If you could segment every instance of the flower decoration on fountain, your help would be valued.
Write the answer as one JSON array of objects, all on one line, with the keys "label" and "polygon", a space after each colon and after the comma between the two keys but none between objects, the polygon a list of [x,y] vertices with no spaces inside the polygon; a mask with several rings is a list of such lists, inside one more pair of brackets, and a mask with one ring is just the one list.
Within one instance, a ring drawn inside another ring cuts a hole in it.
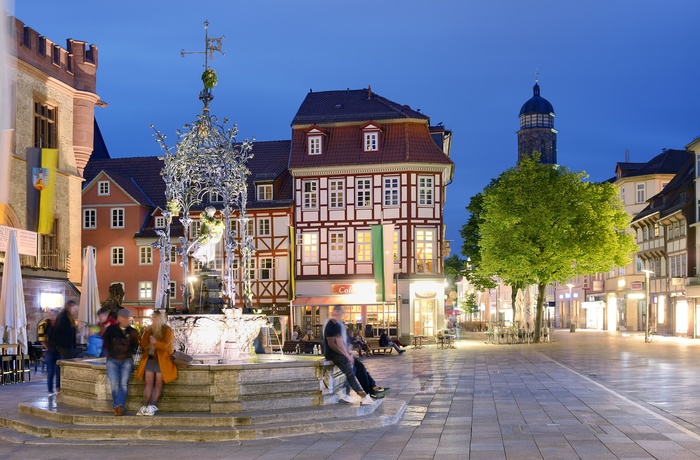
[{"label": "flower decoration on fountain", "polygon": [[225,228],[223,221],[216,217],[216,209],[208,205],[201,217],[200,235],[193,243],[192,256],[201,263],[207,263],[213,261],[215,257],[215,249],[217,244],[221,241]]}]

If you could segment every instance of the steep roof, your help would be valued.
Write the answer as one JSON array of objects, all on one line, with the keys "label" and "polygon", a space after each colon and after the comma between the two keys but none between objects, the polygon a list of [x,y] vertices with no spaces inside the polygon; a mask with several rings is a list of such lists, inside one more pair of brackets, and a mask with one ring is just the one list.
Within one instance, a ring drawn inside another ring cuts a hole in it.
[{"label": "steep roof", "polygon": [[402,105],[387,99],[371,91],[371,87],[366,89],[326,91],[318,92],[309,92],[300,107],[292,122],[292,126],[362,121],[369,120],[382,120],[408,118],[428,120],[429,118],[418,111],[412,109],[407,105]]},{"label": "steep roof", "polygon": [[[292,193],[291,182],[286,181],[287,167],[291,143],[288,139],[280,141],[258,141],[253,144],[253,157],[247,165],[251,173],[248,177],[248,208],[278,206],[291,203]],[[91,159],[85,168],[84,175],[87,184],[103,170],[131,195],[140,202],[151,206],[165,208],[166,204],[165,193],[165,184],[161,176],[161,170],[163,166],[162,157],[149,156],[143,157],[101,159]],[[280,188],[274,202],[256,202],[254,182],[264,180],[274,180],[278,178],[288,186]]]},{"label": "steep roof", "polygon": [[663,217],[674,213],[690,204],[692,206],[692,196],[688,196],[686,192],[688,189],[693,187],[695,176],[695,160],[693,154],[687,154],[685,162],[679,169],[673,178],[660,192],[649,199],[649,204],[639,213],[634,217],[633,222],[655,213],[659,213],[659,217]]},{"label": "steep roof", "polygon": [[617,163],[616,170],[617,177],[621,178],[626,177],[634,177],[659,174],[676,174],[684,165],[687,160],[692,154],[686,150],[666,149],[646,163]]},{"label": "steep roof", "polygon": [[292,153],[290,161],[290,168],[300,168],[393,163],[427,163],[448,165],[453,163],[432,138],[427,123],[405,123],[377,124],[381,126],[380,147],[378,152],[363,152],[363,146],[362,125],[341,126],[327,129],[322,155],[307,155],[306,132],[301,129],[294,129],[292,135]]}]

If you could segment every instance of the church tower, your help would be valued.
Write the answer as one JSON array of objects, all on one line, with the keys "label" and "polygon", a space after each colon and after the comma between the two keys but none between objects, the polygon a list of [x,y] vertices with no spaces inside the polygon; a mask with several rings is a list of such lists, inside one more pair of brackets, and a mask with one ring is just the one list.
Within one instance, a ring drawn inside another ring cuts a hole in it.
[{"label": "church tower", "polygon": [[556,140],[557,132],[554,128],[554,121],[555,113],[550,102],[540,96],[540,88],[536,80],[533,90],[533,97],[523,104],[519,114],[520,124],[520,129],[517,133],[518,137],[518,163],[524,158],[531,156],[534,150],[540,152],[542,164],[557,164],[557,151]]}]

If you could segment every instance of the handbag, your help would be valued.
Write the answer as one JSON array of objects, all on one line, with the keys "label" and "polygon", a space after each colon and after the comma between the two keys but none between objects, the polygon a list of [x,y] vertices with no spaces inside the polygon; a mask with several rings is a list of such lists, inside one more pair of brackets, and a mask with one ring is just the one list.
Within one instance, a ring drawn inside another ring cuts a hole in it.
[{"label": "handbag", "polygon": [[171,356],[171,359],[177,368],[181,368],[182,369],[186,368],[190,366],[193,359],[192,356],[186,354],[175,350]]}]

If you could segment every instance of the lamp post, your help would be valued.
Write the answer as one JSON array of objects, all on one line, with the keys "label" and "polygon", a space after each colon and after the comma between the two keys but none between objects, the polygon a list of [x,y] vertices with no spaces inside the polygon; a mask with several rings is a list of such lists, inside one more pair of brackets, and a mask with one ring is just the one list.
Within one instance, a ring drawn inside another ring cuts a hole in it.
[{"label": "lamp post", "polygon": [[572,296],[571,291],[574,286],[573,284],[566,284],[566,285],[568,289],[568,295],[570,314],[570,332],[575,332],[576,326],[573,311]]},{"label": "lamp post", "polygon": [[645,288],[646,292],[645,309],[645,319],[644,323],[645,333],[645,343],[651,342],[649,335],[649,315],[650,293],[650,288],[649,284],[650,280],[650,274],[654,272],[651,270],[645,269],[641,271],[645,272]]}]

